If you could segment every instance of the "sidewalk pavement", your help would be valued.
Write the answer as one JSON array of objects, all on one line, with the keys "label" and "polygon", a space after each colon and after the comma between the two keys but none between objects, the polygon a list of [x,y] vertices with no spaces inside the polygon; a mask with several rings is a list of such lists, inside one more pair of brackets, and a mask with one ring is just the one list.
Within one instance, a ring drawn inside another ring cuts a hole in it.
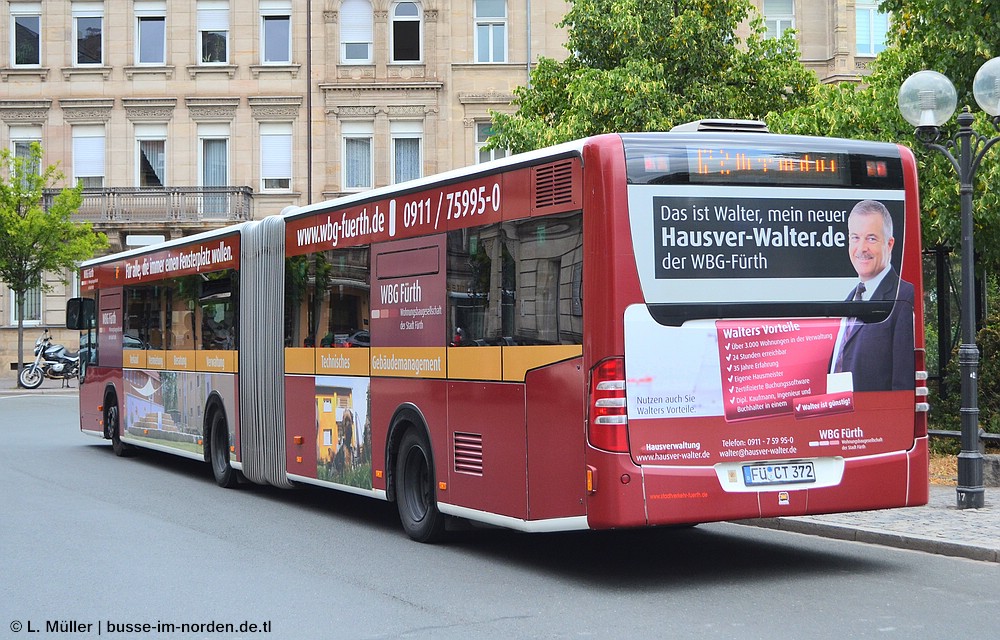
[{"label": "sidewalk pavement", "polygon": [[73,381],[71,387],[61,387],[61,382],[46,380],[42,386],[36,389],[27,389],[18,387],[16,381],[9,381],[0,382],[0,395],[4,396],[19,395],[74,395],[78,393],[78,385]]},{"label": "sidewalk pavement", "polygon": [[1000,489],[986,488],[984,508],[959,510],[956,506],[956,488],[952,486],[930,485],[929,503],[925,506],[852,513],[745,520],[738,523],[807,534],[984,561],[1000,562]]},{"label": "sidewalk pavement", "polygon": [[[1000,489],[986,488],[984,508],[960,510],[956,508],[956,490],[954,486],[930,485],[929,503],[925,506],[851,513],[744,520],[736,523],[786,531],[966,558],[1000,563]],[[78,387],[62,388],[55,383],[32,390],[18,388],[13,380],[10,384],[0,383],[0,396],[49,394],[76,395]]]}]

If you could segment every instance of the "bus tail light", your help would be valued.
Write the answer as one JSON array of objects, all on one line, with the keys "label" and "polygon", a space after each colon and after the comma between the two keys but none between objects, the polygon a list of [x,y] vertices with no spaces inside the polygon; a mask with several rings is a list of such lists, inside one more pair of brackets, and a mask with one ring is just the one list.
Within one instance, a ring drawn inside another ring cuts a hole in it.
[{"label": "bus tail light", "polygon": [[915,363],[916,367],[915,378],[915,392],[914,437],[919,438],[927,435],[928,423],[928,414],[930,406],[926,399],[929,394],[929,390],[927,386],[928,373],[926,370],[926,352],[922,349],[917,349],[915,353]]},{"label": "bus tail light", "polygon": [[588,439],[591,445],[597,448],[613,452],[628,453],[628,423],[625,390],[625,373],[624,358],[605,359],[592,370],[589,393],[590,401]]}]

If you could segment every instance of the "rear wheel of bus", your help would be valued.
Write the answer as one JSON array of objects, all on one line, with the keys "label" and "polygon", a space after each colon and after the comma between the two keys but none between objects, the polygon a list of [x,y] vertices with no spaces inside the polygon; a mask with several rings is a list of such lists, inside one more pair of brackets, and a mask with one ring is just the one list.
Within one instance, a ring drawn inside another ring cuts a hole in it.
[{"label": "rear wheel of bus", "polygon": [[413,539],[420,542],[434,542],[440,539],[444,531],[445,518],[438,510],[436,504],[436,490],[430,443],[424,433],[416,428],[411,427],[404,434],[401,440],[396,458],[395,475],[395,498],[402,525],[407,534]]},{"label": "rear wheel of bus", "polygon": [[238,472],[232,468],[230,460],[230,449],[228,423],[222,408],[216,407],[212,412],[209,422],[209,432],[208,436],[209,446],[209,455],[213,473],[216,483],[222,488],[232,488],[238,485]]}]

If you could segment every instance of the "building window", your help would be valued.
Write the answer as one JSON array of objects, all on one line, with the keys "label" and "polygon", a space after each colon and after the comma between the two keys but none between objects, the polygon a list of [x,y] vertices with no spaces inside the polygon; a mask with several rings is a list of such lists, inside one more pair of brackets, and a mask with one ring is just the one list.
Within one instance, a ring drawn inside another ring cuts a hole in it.
[{"label": "building window", "polygon": [[415,62],[421,60],[421,16],[419,7],[414,2],[400,2],[395,5],[392,15],[391,48],[393,62]]},{"label": "building window", "polygon": [[199,157],[201,185],[206,191],[203,201],[203,213],[209,214],[228,215],[227,196],[225,189],[228,185],[228,145],[230,133],[228,124],[224,123],[199,125],[198,129],[200,153]]},{"label": "building window", "polygon": [[10,2],[11,22],[11,31],[14,35],[11,41],[11,48],[10,53],[13,66],[40,66],[41,34],[41,2],[20,3]]},{"label": "building window", "polygon": [[136,64],[144,65],[166,65],[165,50],[165,35],[166,5],[165,1],[137,1],[135,2],[136,28]]},{"label": "building window", "polygon": [[197,3],[197,13],[198,43],[202,64],[226,64],[228,59],[229,5],[228,1],[210,0],[202,0]]},{"label": "building window", "polygon": [[390,122],[391,143],[392,147],[393,168],[392,183],[398,183],[422,177],[422,155],[421,151],[422,133],[422,123],[413,121]]},{"label": "building window", "polygon": [[26,189],[30,187],[28,175],[32,173],[37,175],[42,169],[32,157],[31,150],[32,144],[41,144],[42,134],[42,126],[34,125],[12,125],[10,131],[11,149],[15,158],[21,160],[26,163],[24,174],[22,178],[22,187]]},{"label": "building window", "polygon": [[262,0],[260,4],[261,20],[261,40],[262,62],[266,64],[289,64],[291,60],[291,3],[287,0]]},{"label": "building window", "polygon": [[137,169],[137,175],[136,184],[141,188],[163,188],[166,184],[165,173],[166,165],[165,158],[167,129],[166,124],[135,124]]},{"label": "building window", "polygon": [[874,56],[881,52],[885,49],[885,42],[888,29],[888,14],[879,11],[877,0],[858,0],[855,8],[856,14],[856,55],[863,56]]},{"label": "building window", "polygon": [[509,151],[505,149],[497,149],[485,150],[484,147],[493,133],[491,122],[478,122],[476,125],[476,149],[477,163],[485,162],[509,156]]},{"label": "building window", "polygon": [[[24,312],[23,321],[25,325],[37,325],[41,323],[42,317],[42,291],[41,287],[36,287],[28,289],[24,293]],[[10,291],[10,308],[12,313],[10,321],[11,325],[17,325],[18,321],[18,308],[15,291]]]},{"label": "building window", "polygon": [[292,165],[292,123],[261,123],[260,127],[261,179],[262,189],[266,191],[287,190],[291,189]]},{"label": "building window", "polygon": [[343,126],[344,190],[360,190],[372,188],[373,183],[373,159],[372,155],[373,143],[373,125],[369,122],[345,122]]},{"label": "building window", "polygon": [[475,0],[475,38],[476,62],[485,63],[499,63],[506,62],[507,39],[507,21],[506,0]]},{"label": "building window", "polygon": [[82,183],[85,188],[99,188],[104,186],[105,164],[105,125],[74,125],[72,129],[73,151],[73,173],[74,181]]},{"label": "building window", "polygon": [[15,158],[20,160],[25,163],[22,180],[22,187],[27,188],[29,187],[27,175],[31,174],[38,174],[41,168],[36,160],[32,157],[31,150],[32,144],[39,143],[40,145],[40,140],[14,140],[12,145]]},{"label": "building window", "polygon": [[74,37],[76,44],[75,65],[103,65],[102,29],[103,21],[103,2],[74,2],[72,6]]},{"label": "building window", "polygon": [[794,15],[793,0],[764,0],[763,7],[763,12],[766,30],[766,37],[770,39],[776,39],[781,37],[787,29],[794,29]]},{"label": "building window", "polygon": [[371,3],[366,0],[344,0],[341,6],[340,21],[341,61],[345,64],[370,64],[372,60],[373,36],[373,13]]}]

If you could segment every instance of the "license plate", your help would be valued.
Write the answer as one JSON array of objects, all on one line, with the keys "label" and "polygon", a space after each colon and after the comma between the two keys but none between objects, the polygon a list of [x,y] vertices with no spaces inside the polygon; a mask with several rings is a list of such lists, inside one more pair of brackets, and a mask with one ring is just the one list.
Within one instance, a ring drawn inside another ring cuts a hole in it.
[{"label": "license plate", "polygon": [[744,482],[748,486],[786,484],[811,483],[816,481],[815,469],[812,462],[748,465],[743,466]]}]

